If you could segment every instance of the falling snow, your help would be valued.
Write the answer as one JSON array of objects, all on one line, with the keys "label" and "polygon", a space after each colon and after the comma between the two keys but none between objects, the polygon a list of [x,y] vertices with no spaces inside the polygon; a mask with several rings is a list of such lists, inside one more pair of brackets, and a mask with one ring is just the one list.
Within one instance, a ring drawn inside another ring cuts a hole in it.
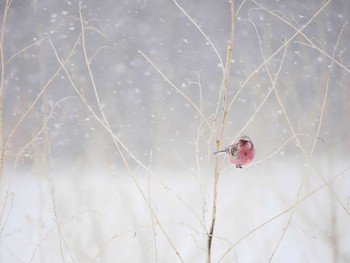
[{"label": "falling snow", "polygon": [[[12,5],[7,9],[3,8],[1,18],[8,9],[1,46],[3,53],[1,86],[2,156],[0,190],[0,262],[207,262],[207,244],[212,212],[214,179],[218,172],[216,223],[212,246],[212,262],[241,262],[346,262],[350,257],[350,226],[348,217],[350,180],[348,154],[349,146],[350,68],[348,11],[350,7],[347,1],[306,1],[301,4],[294,1],[235,1],[234,43],[231,50],[228,45],[231,30],[230,1],[105,1],[81,1],[82,14],[79,13],[79,1],[3,1]],[[225,154],[213,156],[212,152],[223,149],[245,134],[252,138],[256,149],[255,160],[248,166],[237,169],[228,162]]]}]

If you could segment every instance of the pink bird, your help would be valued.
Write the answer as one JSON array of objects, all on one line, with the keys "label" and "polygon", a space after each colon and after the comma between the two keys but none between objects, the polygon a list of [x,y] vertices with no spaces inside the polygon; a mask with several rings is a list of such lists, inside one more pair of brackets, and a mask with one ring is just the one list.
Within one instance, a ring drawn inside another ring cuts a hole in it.
[{"label": "pink bird", "polygon": [[255,155],[255,149],[253,144],[251,140],[248,136],[242,136],[237,143],[231,145],[227,148],[224,149],[226,150],[222,150],[212,153],[214,154],[223,153],[227,153],[230,161],[231,163],[236,164],[237,169],[238,168],[242,168],[242,164],[243,165],[250,163],[253,159]]}]

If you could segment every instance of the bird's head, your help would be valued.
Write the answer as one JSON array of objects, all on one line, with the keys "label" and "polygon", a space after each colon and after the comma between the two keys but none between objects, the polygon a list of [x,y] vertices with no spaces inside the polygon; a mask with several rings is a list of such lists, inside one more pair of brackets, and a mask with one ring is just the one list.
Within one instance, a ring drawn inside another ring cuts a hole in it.
[{"label": "bird's head", "polygon": [[239,141],[239,145],[242,147],[251,148],[253,147],[253,144],[251,140],[248,136],[244,136],[240,137]]}]

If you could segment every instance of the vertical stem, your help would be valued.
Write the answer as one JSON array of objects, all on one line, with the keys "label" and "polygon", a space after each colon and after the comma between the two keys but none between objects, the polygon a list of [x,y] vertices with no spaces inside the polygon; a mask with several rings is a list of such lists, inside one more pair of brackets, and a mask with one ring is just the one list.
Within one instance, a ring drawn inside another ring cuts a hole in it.
[{"label": "vertical stem", "polygon": [[9,8],[11,4],[12,0],[6,0],[3,16],[1,32],[0,39],[0,57],[1,69],[0,90],[0,179],[2,178],[3,166],[5,150],[3,136],[3,94],[5,79],[5,68],[4,47],[4,41],[6,25],[6,21]]},{"label": "vertical stem", "polygon": [[[220,133],[216,140],[216,147],[217,151],[220,150],[224,134],[228,112],[227,109],[227,96],[228,82],[230,74],[232,55],[234,36],[235,17],[234,12],[234,0],[231,0],[231,29],[230,38],[227,45],[227,49],[226,60],[223,78],[221,86],[221,91],[223,95],[222,98],[222,106],[223,112]],[[218,182],[220,173],[218,156],[217,155],[215,160],[214,175],[213,201],[212,208],[212,218],[210,228],[208,235],[207,252],[207,262],[210,263],[211,261],[212,244],[213,240],[213,235],[215,227],[217,207]]]}]

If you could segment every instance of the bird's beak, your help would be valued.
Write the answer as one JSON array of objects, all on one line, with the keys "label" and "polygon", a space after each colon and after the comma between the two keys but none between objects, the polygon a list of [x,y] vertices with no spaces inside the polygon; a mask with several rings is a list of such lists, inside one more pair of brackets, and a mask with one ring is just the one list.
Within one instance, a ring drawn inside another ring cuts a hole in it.
[{"label": "bird's beak", "polygon": [[215,155],[219,153],[223,153],[227,151],[226,149],[224,150],[223,150],[218,151],[211,153]]}]

